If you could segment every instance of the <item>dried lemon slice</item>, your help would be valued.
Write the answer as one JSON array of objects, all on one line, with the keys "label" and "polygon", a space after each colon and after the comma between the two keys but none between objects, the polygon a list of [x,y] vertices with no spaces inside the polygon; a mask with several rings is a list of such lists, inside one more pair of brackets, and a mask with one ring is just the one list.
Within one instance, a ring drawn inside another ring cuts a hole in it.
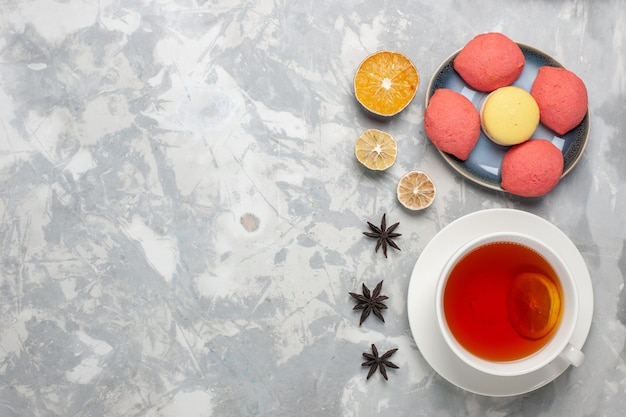
[{"label": "dried lemon slice", "polygon": [[369,129],[364,132],[357,140],[355,144],[355,153],[357,160],[370,169],[375,170],[385,170],[394,164],[397,154],[397,143],[390,134],[376,129]]},{"label": "dried lemon slice", "polygon": [[400,112],[411,102],[415,95],[419,84],[419,74],[411,61],[401,53],[389,51],[380,51],[369,56],[361,63],[356,72],[354,79],[355,94],[357,101],[372,113],[382,116],[392,116]]},{"label": "dried lemon slice", "polygon": [[436,195],[436,188],[434,183],[426,173],[421,171],[411,171],[403,176],[400,180],[397,187],[397,195],[398,199],[403,206],[412,210],[419,210],[424,209],[430,206],[434,200]]}]

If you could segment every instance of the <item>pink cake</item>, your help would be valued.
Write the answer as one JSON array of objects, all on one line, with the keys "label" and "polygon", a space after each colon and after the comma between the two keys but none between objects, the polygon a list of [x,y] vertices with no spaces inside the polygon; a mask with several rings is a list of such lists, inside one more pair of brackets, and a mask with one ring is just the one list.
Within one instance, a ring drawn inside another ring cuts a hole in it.
[{"label": "pink cake", "polygon": [[495,32],[478,35],[468,42],[457,55],[453,63],[454,68],[467,84],[480,91],[489,92],[511,84],[519,77],[523,70],[525,63],[525,57],[520,47],[507,36]]},{"label": "pink cake", "polygon": [[555,187],[563,173],[564,161],[561,151],[549,141],[542,139],[533,139],[514,146],[507,151],[502,161],[501,174],[502,179],[501,187],[511,193],[526,197],[537,197],[545,194]]},{"label": "pink cake", "polygon": [[539,69],[537,76],[534,81],[530,92],[538,104],[540,111],[540,120],[547,127],[562,135],[576,127],[584,118],[587,112],[588,104],[587,90],[582,80],[572,72],[563,68],[544,66]]},{"label": "pink cake", "polygon": [[430,99],[424,115],[424,125],[427,136],[440,151],[453,155],[461,160],[467,160],[480,135],[480,116],[473,104],[463,95],[453,90],[441,88],[436,90]]}]

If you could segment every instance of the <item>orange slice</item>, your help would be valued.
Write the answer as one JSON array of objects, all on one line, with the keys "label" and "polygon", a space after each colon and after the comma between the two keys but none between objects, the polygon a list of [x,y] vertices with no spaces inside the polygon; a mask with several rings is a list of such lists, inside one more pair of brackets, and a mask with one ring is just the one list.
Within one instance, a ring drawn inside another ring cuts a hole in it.
[{"label": "orange slice", "polygon": [[355,144],[355,153],[357,160],[370,169],[375,170],[385,170],[394,164],[397,154],[397,143],[390,134],[376,129],[369,129],[362,134],[357,140]]},{"label": "orange slice", "polygon": [[415,95],[419,84],[419,76],[415,67],[409,59],[401,53],[388,51],[380,51],[369,56],[361,63],[356,72],[354,79],[355,94],[357,101],[372,113],[382,116],[392,116],[400,112],[411,102]]},{"label": "orange slice", "polygon": [[545,336],[552,330],[559,320],[561,308],[561,301],[560,292],[556,284],[549,278],[541,273],[521,273],[515,277],[508,291],[508,313],[510,322],[517,332],[523,336],[532,339],[539,339]]},{"label": "orange slice", "polygon": [[426,173],[421,171],[411,171],[403,176],[400,180],[397,187],[397,197],[401,204],[405,207],[412,210],[419,210],[424,209],[430,206],[434,200],[436,195],[436,188],[434,183]]}]

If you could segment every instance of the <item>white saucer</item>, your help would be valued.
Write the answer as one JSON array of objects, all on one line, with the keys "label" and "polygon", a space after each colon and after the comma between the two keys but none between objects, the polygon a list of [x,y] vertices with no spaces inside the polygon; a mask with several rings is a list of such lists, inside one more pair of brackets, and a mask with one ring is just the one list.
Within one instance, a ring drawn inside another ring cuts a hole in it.
[{"label": "white saucer", "polygon": [[425,247],[416,263],[409,282],[407,307],[410,327],[418,348],[425,359],[441,376],[453,384],[470,392],[490,396],[510,396],[523,394],[541,387],[555,379],[567,369],[569,364],[558,358],[543,368],[526,375],[516,376],[492,376],[473,369],[456,357],[447,345],[437,325],[435,306],[435,298],[437,279],[446,261],[456,250],[469,241],[486,233],[501,231],[508,231],[525,233],[543,241],[552,247],[563,259],[574,274],[580,296],[579,309],[579,320],[571,340],[572,345],[580,349],[584,344],[590,329],[593,312],[593,290],[590,276],[584,260],[574,244],[561,230],[541,217],[522,211],[510,209],[491,209],[472,213],[456,220],[440,231]]}]

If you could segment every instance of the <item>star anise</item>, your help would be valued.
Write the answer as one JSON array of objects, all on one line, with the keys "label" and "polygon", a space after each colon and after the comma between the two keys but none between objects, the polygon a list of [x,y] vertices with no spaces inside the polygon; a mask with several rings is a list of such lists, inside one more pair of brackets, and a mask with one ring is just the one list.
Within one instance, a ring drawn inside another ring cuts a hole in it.
[{"label": "star anise", "polygon": [[375,345],[371,344],[372,354],[365,352],[362,355],[368,360],[362,363],[362,366],[371,366],[366,379],[369,379],[376,371],[378,368],[385,380],[388,380],[386,367],[397,369],[400,368],[392,362],[388,360],[398,349],[396,348],[389,350],[381,356],[378,355],[378,351]]},{"label": "star anise", "polygon": [[398,250],[401,250],[393,240],[393,238],[401,236],[401,234],[393,232],[399,224],[399,222],[392,225],[388,228],[386,226],[386,212],[382,217],[381,224],[380,228],[374,225],[370,222],[366,222],[372,231],[373,232],[362,232],[366,236],[378,239],[375,249],[375,253],[382,246],[384,256],[387,258],[387,247],[388,245]]},{"label": "star anise", "polygon": [[352,292],[348,293],[359,302],[353,307],[353,310],[363,309],[360,320],[360,325],[366,320],[371,312],[383,322],[384,320],[381,310],[388,308],[382,301],[388,299],[388,297],[380,294],[382,287],[383,281],[381,280],[374,289],[372,293],[364,283],[362,285],[362,295]]}]

